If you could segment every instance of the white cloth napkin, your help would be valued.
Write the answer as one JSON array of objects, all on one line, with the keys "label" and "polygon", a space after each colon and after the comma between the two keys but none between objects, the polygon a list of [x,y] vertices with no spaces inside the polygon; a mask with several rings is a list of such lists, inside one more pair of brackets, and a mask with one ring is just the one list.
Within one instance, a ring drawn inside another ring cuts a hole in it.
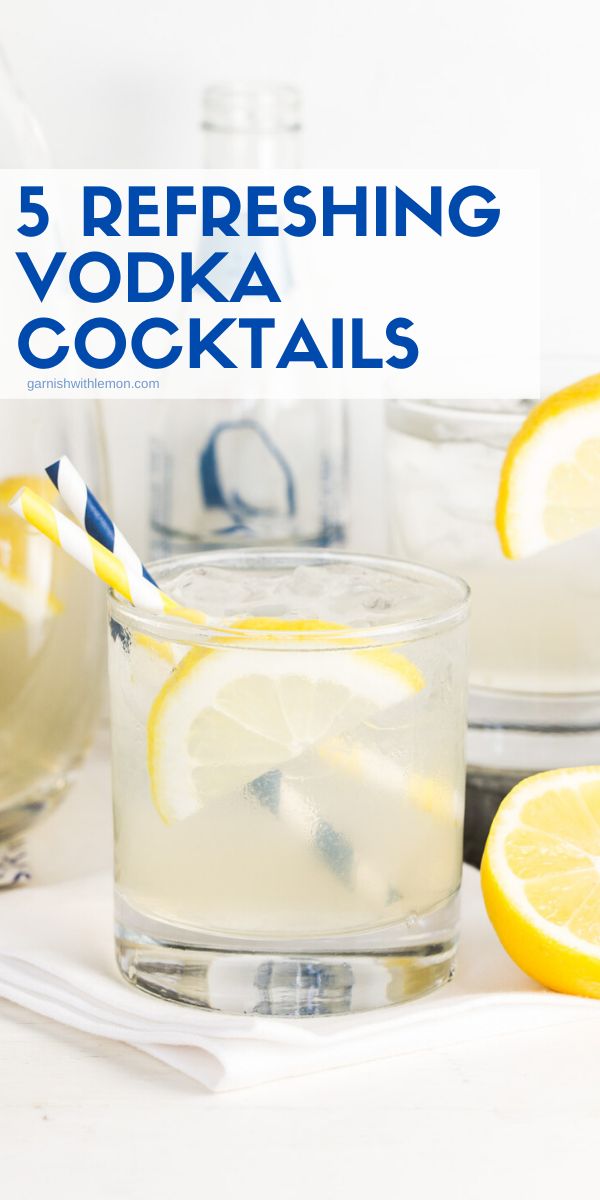
[{"label": "white cloth napkin", "polygon": [[456,980],[429,998],[375,1013],[326,1018],[278,1019],[266,1017],[232,1017],[184,1007],[149,996],[122,981],[115,966],[112,943],[112,884],[107,872],[76,880],[3,892],[0,901],[0,995],[37,1012],[90,1033],[130,1043],[181,1070],[214,1091],[229,1090],[314,1071],[456,1043],[572,1021],[595,1012],[600,1020],[600,1008],[595,1001],[554,995],[533,984],[512,964],[498,943],[484,913],[476,870],[465,868],[462,941]]}]

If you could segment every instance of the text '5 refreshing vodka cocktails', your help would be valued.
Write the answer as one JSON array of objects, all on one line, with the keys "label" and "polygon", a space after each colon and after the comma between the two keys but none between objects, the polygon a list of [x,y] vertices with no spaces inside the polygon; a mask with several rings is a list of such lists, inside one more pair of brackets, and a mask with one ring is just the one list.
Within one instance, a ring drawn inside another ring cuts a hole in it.
[{"label": "text '5 refreshing vodka cocktails'", "polygon": [[466,589],[460,581],[402,563],[321,552],[305,553],[219,552],[169,561],[153,571],[159,585],[181,603],[214,615],[204,627],[167,617],[144,617],[119,601],[111,600],[110,664],[115,818],[118,958],[122,970],[133,982],[176,998],[230,1011],[323,1012],[375,1007],[420,994],[451,977],[455,952],[462,841]]}]

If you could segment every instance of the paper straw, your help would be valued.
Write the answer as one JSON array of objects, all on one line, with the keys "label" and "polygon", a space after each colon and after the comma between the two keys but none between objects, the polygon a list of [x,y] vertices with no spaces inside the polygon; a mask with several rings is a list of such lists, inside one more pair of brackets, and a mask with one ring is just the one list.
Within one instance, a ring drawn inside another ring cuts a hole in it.
[{"label": "paper straw", "polygon": [[343,886],[358,892],[370,903],[380,909],[397,902],[400,898],[397,888],[386,877],[379,866],[357,851],[348,838],[320,815],[317,808],[299,787],[294,787],[277,768],[253,780],[247,787],[262,807],[267,809],[280,818],[295,836],[309,847],[322,860]]},{"label": "paper straw", "polygon": [[89,488],[80,474],[67,456],[63,455],[55,462],[46,467],[46,472],[69,510],[90,535],[118,557],[131,573],[137,573],[156,586],[155,582],[135,551]]},{"label": "paper straw", "polygon": [[154,613],[183,616],[198,623],[204,623],[206,619],[203,614],[183,607],[134,569],[132,572],[120,558],[28,487],[21,488],[10,502],[9,507],[26,521],[60,547],[70,556],[135,606]]}]

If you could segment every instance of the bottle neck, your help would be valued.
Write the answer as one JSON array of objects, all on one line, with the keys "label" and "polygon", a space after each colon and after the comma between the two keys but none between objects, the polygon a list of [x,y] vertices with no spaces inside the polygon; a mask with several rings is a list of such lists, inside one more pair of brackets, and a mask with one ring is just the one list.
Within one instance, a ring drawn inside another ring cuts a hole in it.
[{"label": "bottle neck", "polygon": [[275,168],[292,168],[298,166],[301,160],[301,130],[273,132],[247,132],[235,130],[214,129],[204,125],[203,130],[203,150],[202,159],[204,167],[225,169],[246,168],[270,169]]},{"label": "bottle neck", "polygon": [[202,109],[203,165],[213,168],[290,168],[299,165],[301,158],[301,100],[297,89],[286,85],[241,85],[214,85],[204,92]]}]

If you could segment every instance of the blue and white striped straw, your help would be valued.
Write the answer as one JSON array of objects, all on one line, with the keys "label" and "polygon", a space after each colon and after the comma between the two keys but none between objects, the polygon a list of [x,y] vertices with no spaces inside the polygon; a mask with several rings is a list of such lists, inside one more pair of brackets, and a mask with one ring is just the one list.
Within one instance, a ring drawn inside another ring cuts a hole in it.
[{"label": "blue and white striped straw", "polygon": [[156,587],[156,583],[140,559],[123,534],[114,523],[87,485],[68,457],[64,455],[55,462],[46,467],[46,472],[69,510],[91,536],[119,558],[130,573],[138,573]]},{"label": "blue and white striped straw", "polygon": [[201,612],[184,608],[160,589],[137,569],[131,569],[113,552],[31,489],[23,486],[8,504],[10,508],[86,568],[134,605],[149,612],[180,616],[199,624],[204,624],[207,618]]}]

